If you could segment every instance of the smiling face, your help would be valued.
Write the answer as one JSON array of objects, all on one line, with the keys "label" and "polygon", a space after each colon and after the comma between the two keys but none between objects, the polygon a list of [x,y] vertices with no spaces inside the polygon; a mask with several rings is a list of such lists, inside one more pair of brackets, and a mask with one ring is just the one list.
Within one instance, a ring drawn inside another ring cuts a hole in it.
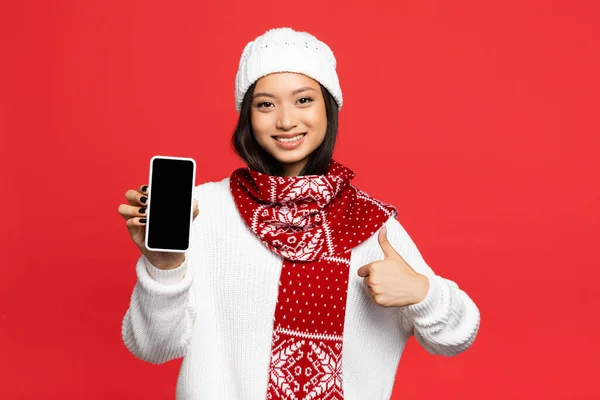
[{"label": "smiling face", "polygon": [[298,176],[312,152],[320,146],[325,137],[327,129],[327,118],[324,98],[318,82],[302,74],[292,73],[275,73],[260,78],[256,83],[250,110],[251,127],[256,140],[261,147],[282,164],[285,176]]}]

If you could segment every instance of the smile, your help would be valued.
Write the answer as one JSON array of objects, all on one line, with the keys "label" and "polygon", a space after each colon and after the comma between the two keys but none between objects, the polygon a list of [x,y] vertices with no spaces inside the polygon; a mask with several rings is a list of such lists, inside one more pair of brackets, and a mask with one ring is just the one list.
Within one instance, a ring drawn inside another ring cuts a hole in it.
[{"label": "smile", "polygon": [[306,133],[302,133],[294,137],[288,138],[286,138],[274,137],[276,144],[281,148],[285,150],[291,150],[295,149],[300,146],[303,142],[306,135]]},{"label": "smile", "polygon": [[275,137],[276,140],[280,142],[286,143],[293,142],[300,140],[307,134],[304,133],[297,136],[290,138],[283,138]]}]

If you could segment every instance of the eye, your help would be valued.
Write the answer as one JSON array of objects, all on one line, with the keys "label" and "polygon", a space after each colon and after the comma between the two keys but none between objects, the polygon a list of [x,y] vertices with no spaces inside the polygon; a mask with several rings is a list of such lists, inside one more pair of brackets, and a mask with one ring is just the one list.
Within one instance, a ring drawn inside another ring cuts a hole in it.
[{"label": "eye", "polygon": [[265,105],[272,105],[272,103],[268,102],[262,102],[258,104],[257,107],[257,108],[261,108]]},{"label": "eye", "polygon": [[308,97],[305,97],[300,99],[297,101],[301,104],[306,104],[313,101],[312,99]]}]

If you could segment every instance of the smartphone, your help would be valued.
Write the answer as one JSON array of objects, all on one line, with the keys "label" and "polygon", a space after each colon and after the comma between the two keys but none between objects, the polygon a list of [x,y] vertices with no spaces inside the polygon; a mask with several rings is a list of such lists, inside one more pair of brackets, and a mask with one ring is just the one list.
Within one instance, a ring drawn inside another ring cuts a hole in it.
[{"label": "smartphone", "polygon": [[151,158],[150,165],[146,230],[145,245],[148,250],[164,252],[185,252],[190,248],[191,231],[193,216],[193,193],[196,171],[196,162],[190,158],[163,156],[156,155]]}]

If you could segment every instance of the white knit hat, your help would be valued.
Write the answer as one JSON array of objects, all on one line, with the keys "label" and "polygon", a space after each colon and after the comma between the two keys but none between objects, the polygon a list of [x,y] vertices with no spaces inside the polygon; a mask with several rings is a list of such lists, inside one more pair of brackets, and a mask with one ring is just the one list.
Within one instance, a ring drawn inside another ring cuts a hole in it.
[{"label": "white knit hat", "polygon": [[250,86],[262,77],[277,72],[291,72],[303,74],[317,81],[327,89],[341,109],[343,101],[341,89],[336,71],[336,60],[330,48],[311,34],[304,32],[297,32],[290,28],[284,27],[269,30],[246,45],[241,57],[235,83],[236,97],[236,109],[239,114],[244,96]]}]

